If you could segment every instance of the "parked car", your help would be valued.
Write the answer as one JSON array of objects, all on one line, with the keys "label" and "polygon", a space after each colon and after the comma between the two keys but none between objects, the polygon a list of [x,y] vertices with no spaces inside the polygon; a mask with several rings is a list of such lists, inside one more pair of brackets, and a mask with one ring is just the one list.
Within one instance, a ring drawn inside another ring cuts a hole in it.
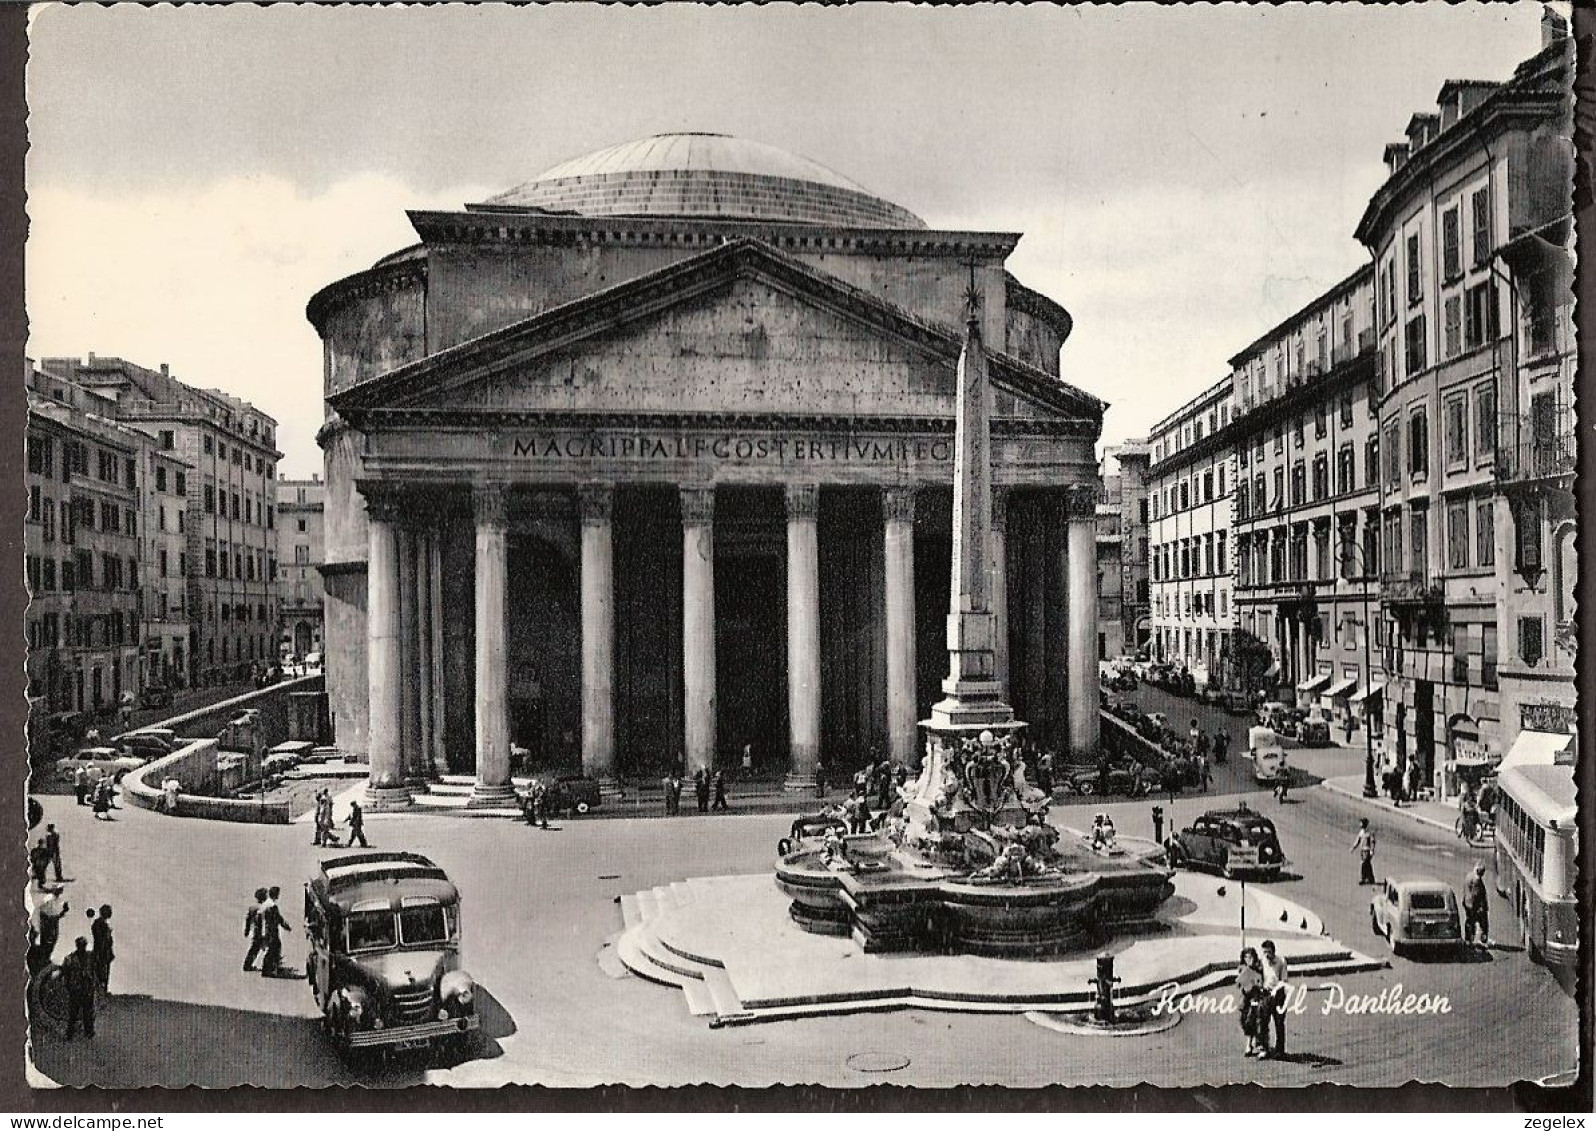
[{"label": "parked car", "polygon": [[1298,738],[1303,746],[1314,747],[1326,746],[1330,744],[1330,721],[1316,709],[1310,713],[1299,723]]},{"label": "parked car", "polygon": [[62,780],[72,781],[80,767],[86,769],[95,780],[109,776],[113,782],[118,781],[127,773],[143,766],[149,759],[138,755],[124,754],[115,749],[104,746],[84,748],[55,762],[57,773]]},{"label": "parked car", "polygon": [[1222,692],[1220,703],[1221,707],[1229,714],[1233,716],[1242,716],[1251,714],[1253,710],[1253,697],[1244,692],[1236,691]]},{"label": "parked car", "polygon": [[343,1052],[378,1047],[405,1049],[468,1041],[481,1024],[476,1009],[476,985],[460,964],[461,910],[460,893],[444,871],[425,856],[407,852],[369,852],[326,859],[305,887],[304,923],[309,946],[305,972],[325,1029]]},{"label": "parked car", "polygon": [[533,780],[541,783],[546,787],[548,798],[548,811],[552,814],[568,814],[585,815],[602,804],[598,781],[584,775],[551,771],[533,774]]},{"label": "parked car", "polygon": [[1456,948],[1463,942],[1458,900],[1452,888],[1443,882],[1417,879],[1387,879],[1370,903],[1370,921],[1374,933],[1383,936],[1394,955],[1413,948],[1430,949]]},{"label": "parked car", "polygon": [[1110,767],[1107,790],[1102,787],[1099,768],[1081,768],[1067,772],[1062,783],[1064,790],[1085,796],[1105,794],[1138,797],[1162,787],[1162,777],[1157,771],[1135,762],[1123,762]]},{"label": "parked car", "polygon": [[788,836],[780,839],[777,845],[777,854],[784,857],[797,850],[816,847],[823,842],[827,834],[834,831],[840,835],[846,835],[849,830],[848,821],[830,811],[824,811],[818,814],[798,817],[792,822]]},{"label": "parked car", "polygon": [[139,706],[144,709],[158,709],[172,706],[174,699],[172,689],[157,685],[152,685],[144,688],[139,697]]},{"label": "parked car", "polygon": [[1170,864],[1215,868],[1228,878],[1241,873],[1251,873],[1277,877],[1285,861],[1274,824],[1270,819],[1242,805],[1235,809],[1209,811],[1175,834],[1169,849]]},{"label": "parked car", "polygon": [[173,742],[167,735],[171,733],[152,730],[137,730],[122,734],[112,739],[109,745],[123,753],[141,756],[147,760],[162,757],[176,749]]}]

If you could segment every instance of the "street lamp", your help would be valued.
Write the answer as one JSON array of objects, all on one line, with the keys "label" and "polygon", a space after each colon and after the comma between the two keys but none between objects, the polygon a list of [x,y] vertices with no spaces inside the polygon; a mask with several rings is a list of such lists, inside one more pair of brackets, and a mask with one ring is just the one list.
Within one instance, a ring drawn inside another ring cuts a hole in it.
[{"label": "street lamp", "polygon": [[1342,557],[1343,563],[1356,555],[1356,563],[1363,579],[1361,603],[1363,608],[1364,666],[1365,689],[1363,726],[1366,746],[1365,773],[1363,796],[1369,799],[1378,798],[1378,791],[1376,785],[1372,733],[1369,717],[1369,687],[1372,683],[1373,675],[1370,646],[1372,631],[1369,609],[1369,586],[1372,579],[1367,568],[1362,546],[1355,539],[1342,542]]}]

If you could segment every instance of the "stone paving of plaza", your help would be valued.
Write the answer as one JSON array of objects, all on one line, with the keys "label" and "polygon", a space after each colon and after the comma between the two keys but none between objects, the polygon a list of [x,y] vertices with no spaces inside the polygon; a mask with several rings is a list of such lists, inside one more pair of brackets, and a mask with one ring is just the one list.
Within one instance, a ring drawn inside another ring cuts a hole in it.
[{"label": "stone paving of plaza", "polygon": [[[1195,1015],[1163,1034],[1107,1040],[1050,1031],[1022,1018],[914,1010],[772,1022],[716,1029],[684,1009],[681,992],[628,975],[605,946],[622,929],[620,895],[695,877],[765,871],[790,818],[784,815],[685,816],[674,820],[573,820],[546,832],[508,821],[465,821],[439,815],[371,818],[372,845],[425,851],[446,867],[464,892],[464,962],[484,987],[485,1038],[476,1058],[456,1065],[411,1058],[355,1067],[342,1063],[321,1036],[304,981],[241,973],[242,915],[253,887],[279,883],[291,924],[301,927],[299,886],[318,858],[305,825],[247,828],[120,810],[114,823],[96,823],[68,797],[44,797],[47,814],[63,830],[73,924],[89,904],[114,903],[118,954],[111,1000],[93,1043],[37,1035],[34,1058],[44,1078],[66,1084],[316,1085],[333,1083],[585,1086],[611,1082],[948,1086],[962,1082],[1037,1086],[1051,1083],[1344,1082],[1388,1085],[1436,1076],[1482,1086],[1572,1070],[1575,1004],[1547,973],[1512,948],[1442,962],[1395,959],[1389,969],[1338,978],[1348,993],[1370,994],[1392,987],[1448,995],[1453,1012],[1437,1017],[1323,1016],[1329,991],[1313,989],[1307,1012],[1291,1021],[1292,1061],[1261,1063],[1243,1058],[1235,1016]],[[1357,887],[1349,839],[1359,813],[1376,812],[1382,873],[1461,879],[1475,854],[1441,831],[1315,787],[1283,806],[1252,792],[1252,804],[1276,816],[1294,875],[1278,884],[1280,894],[1313,909],[1333,937],[1380,955],[1368,928],[1368,889]],[[1148,804],[1107,805],[1123,834],[1146,833]],[[890,1074],[858,1072],[861,1052],[909,1062]],[[1185,823],[1219,798],[1185,797],[1173,804],[1173,818]],[[1081,807],[1056,809],[1059,824],[1079,825]],[[1326,777],[1351,755],[1322,751]],[[302,965],[305,945],[296,935],[286,957]]]}]

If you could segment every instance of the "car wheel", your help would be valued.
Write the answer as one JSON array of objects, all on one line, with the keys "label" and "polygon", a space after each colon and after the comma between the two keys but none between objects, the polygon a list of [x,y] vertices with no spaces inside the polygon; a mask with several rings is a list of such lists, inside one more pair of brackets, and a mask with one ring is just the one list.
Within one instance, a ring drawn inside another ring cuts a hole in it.
[{"label": "car wheel", "polygon": [[792,841],[788,838],[782,838],[778,841],[777,848],[777,852],[778,856],[784,857],[792,851],[793,846]]},{"label": "car wheel", "polygon": [[1088,781],[1084,781],[1079,784],[1078,789],[1079,793],[1083,796],[1093,796],[1096,792],[1096,787],[1094,783]]},{"label": "car wheel", "polygon": [[590,811],[591,807],[587,801],[580,801],[575,806],[575,812],[581,815],[585,815]]}]

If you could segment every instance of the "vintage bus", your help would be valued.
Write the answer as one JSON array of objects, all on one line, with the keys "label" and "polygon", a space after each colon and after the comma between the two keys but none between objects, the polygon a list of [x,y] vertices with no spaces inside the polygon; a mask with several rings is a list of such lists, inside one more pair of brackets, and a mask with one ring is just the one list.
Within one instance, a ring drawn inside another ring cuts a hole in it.
[{"label": "vintage bus", "polygon": [[1575,888],[1577,860],[1576,796],[1571,765],[1512,765],[1501,772],[1498,782],[1494,860],[1496,890],[1512,904],[1520,938],[1532,959],[1566,971],[1577,959],[1579,919]]}]

